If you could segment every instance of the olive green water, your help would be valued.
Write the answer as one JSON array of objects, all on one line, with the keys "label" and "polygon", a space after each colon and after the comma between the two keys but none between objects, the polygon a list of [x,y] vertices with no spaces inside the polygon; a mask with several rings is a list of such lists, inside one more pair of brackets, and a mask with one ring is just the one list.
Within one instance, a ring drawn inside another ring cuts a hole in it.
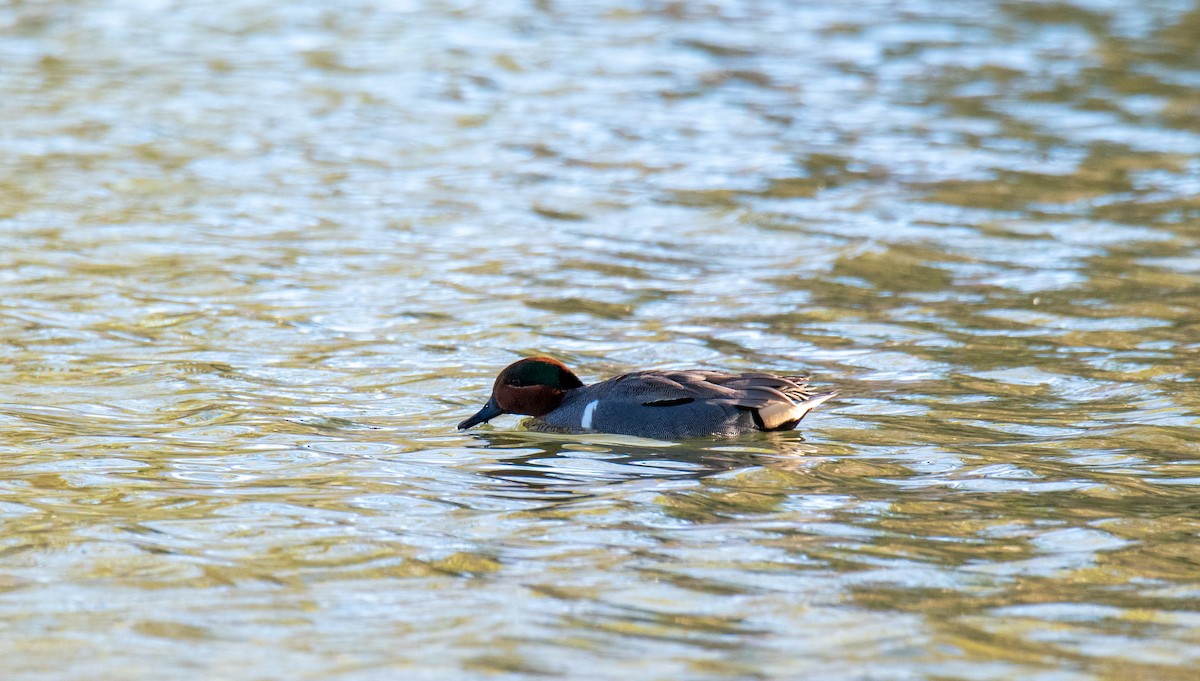
[{"label": "olive green water", "polygon": [[[0,643],[5,679],[861,679],[1195,679],[1200,663],[1200,9],[1194,2],[576,2],[94,2],[0,4]],[[793,434],[666,445],[524,433],[513,416],[464,434],[452,427],[481,405],[497,370],[535,351],[564,359],[588,381],[635,368],[700,367],[811,372],[816,388],[842,391]]]}]

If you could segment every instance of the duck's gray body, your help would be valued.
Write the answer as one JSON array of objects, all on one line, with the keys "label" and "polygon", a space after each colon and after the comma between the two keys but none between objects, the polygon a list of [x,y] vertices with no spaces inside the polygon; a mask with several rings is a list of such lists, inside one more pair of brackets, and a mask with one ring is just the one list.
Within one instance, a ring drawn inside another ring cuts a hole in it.
[{"label": "duck's gray body", "polygon": [[831,397],[836,393],[815,394],[809,391],[804,377],[787,377],[761,373],[736,374],[704,370],[664,371],[651,370],[629,373],[598,383],[566,391],[561,404],[552,411],[531,421],[528,426],[534,430],[573,431],[593,431],[668,440],[704,437],[730,437],[754,431],[791,430],[809,410]]}]

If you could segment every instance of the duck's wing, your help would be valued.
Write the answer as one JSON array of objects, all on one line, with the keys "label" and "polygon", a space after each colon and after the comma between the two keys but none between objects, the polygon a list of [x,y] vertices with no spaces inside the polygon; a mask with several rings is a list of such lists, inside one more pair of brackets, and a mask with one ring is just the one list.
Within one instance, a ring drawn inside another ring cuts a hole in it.
[{"label": "duck's wing", "polygon": [[772,402],[793,402],[803,400],[812,395],[804,376],[787,377],[761,373],[747,373],[739,374],[701,370],[679,371],[642,371],[623,375],[604,383],[611,395],[639,399],[644,404],[690,398],[698,400],[719,400],[750,408],[756,408]]},{"label": "duck's wing", "polygon": [[790,430],[814,407],[833,397],[836,393],[819,394],[811,392],[804,376],[780,376],[762,373],[733,373],[699,370],[680,371],[644,371],[625,375],[611,381],[612,396],[627,399],[635,399],[643,406],[670,407],[687,405],[699,402],[753,412],[754,424],[761,430]]},{"label": "duck's wing", "polygon": [[835,396],[837,392],[817,393],[811,391],[804,377],[782,377],[765,374],[742,374],[722,383],[738,392],[737,407],[752,410],[755,423],[759,429],[766,431],[794,429],[809,411]]}]

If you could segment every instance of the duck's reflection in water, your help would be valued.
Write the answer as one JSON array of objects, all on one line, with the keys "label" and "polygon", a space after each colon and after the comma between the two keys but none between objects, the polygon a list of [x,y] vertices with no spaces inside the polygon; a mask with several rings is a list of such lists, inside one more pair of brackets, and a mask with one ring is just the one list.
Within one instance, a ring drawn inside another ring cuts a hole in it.
[{"label": "duck's reflection in water", "polygon": [[767,467],[793,469],[810,465],[821,452],[820,446],[807,443],[796,433],[774,434],[730,440],[671,442],[604,434],[554,434],[526,431],[475,434],[480,446],[496,451],[496,459],[475,469],[496,481],[495,494],[507,497],[535,498],[562,501],[603,495],[609,486],[637,484],[652,488],[672,487],[678,484],[752,468]]}]

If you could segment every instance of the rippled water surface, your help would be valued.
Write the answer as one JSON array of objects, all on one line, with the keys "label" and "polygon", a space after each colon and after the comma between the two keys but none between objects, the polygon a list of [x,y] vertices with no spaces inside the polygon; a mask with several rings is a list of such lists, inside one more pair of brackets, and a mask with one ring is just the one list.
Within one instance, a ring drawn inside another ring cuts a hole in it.
[{"label": "rippled water surface", "polygon": [[[1200,656],[1200,7],[1191,1],[955,2],[628,1],[328,2],[17,1],[0,4],[0,636],[6,678],[335,680],[569,677],[603,679],[1195,679]],[[453,426],[481,405],[499,368],[527,353],[552,353],[590,381],[637,367],[811,372],[816,388],[841,391],[793,433],[686,444],[527,433],[512,416],[463,434]]]}]

